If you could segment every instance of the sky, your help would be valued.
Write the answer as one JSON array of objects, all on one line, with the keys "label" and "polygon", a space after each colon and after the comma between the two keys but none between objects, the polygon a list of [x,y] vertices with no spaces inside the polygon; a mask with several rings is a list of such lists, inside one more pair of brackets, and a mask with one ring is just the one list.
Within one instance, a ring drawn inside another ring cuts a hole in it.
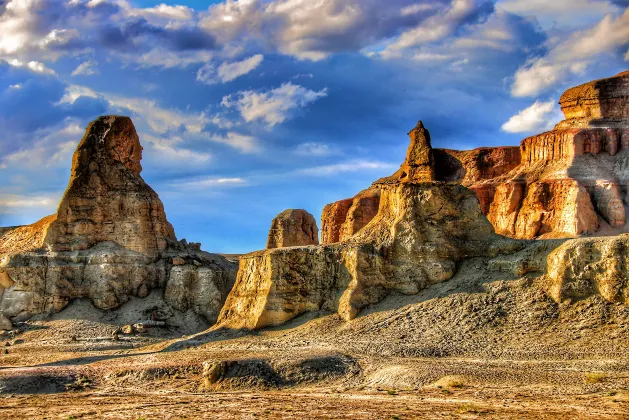
[{"label": "sky", "polygon": [[158,192],[179,239],[203,243],[203,250],[236,254],[264,248],[272,218],[286,208],[304,208],[319,220],[324,204],[351,197],[380,177],[393,173],[403,160],[408,143],[407,133],[421,119],[430,131],[434,147],[470,149],[482,146],[517,145],[524,137],[548,130],[563,118],[556,102],[567,87],[629,70],[629,0],[386,0],[175,0],[0,0],[0,226],[27,225],[55,211],[69,178],[71,157],[89,122],[102,114],[130,115],[144,147],[143,178]]}]

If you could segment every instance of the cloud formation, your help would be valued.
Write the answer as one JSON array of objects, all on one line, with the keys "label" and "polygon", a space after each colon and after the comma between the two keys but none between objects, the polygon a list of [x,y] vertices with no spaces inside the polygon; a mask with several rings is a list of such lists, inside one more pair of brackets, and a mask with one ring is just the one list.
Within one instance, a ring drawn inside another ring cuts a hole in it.
[{"label": "cloud formation", "polygon": [[530,106],[510,118],[507,122],[502,125],[501,129],[506,132],[513,133],[528,133],[537,132],[550,129],[561,119],[561,112],[558,107],[555,100],[551,100],[546,102],[536,101]]},{"label": "cloud formation", "polygon": [[327,87],[317,92],[291,82],[287,82],[276,88],[266,91],[257,91],[251,90],[241,91],[234,95],[230,95],[223,98],[222,105],[226,108],[235,108],[246,122],[263,121],[269,128],[282,123],[293,116],[295,111],[328,95]]},{"label": "cloud formation", "polygon": [[200,68],[197,73],[197,80],[201,82],[209,85],[221,83],[227,83],[247,74],[256,69],[262,62],[265,57],[261,54],[257,54],[255,55],[240,61],[232,62],[224,62],[217,68],[212,64],[208,63]]},{"label": "cloud formation", "polygon": [[510,93],[517,97],[535,96],[545,91],[559,82],[572,76],[582,74],[593,63],[607,57],[613,57],[620,51],[626,55],[624,60],[629,60],[629,7],[619,16],[607,15],[593,27],[570,34],[567,38],[560,41],[554,40],[547,53],[540,57],[535,57],[530,60],[516,72]]}]

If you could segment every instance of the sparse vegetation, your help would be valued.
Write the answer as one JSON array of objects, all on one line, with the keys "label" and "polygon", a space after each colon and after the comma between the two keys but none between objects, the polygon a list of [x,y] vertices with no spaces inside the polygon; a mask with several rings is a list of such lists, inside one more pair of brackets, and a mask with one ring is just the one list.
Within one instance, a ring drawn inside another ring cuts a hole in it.
[{"label": "sparse vegetation", "polygon": [[586,374],[585,379],[586,383],[593,384],[604,382],[607,378],[607,375],[603,373],[599,372],[592,372]]},{"label": "sparse vegetation", "polygon": [[480,407],[475,404],[471,403],[466,403],[461,406],[457,411],[459,414],[479,414],[484,412]]},{"label": "sparse vegetation", "polygon": [[463,377],[459,376],[445,376],[438,380],[434,385],[439,388],[461,388],[465,386],[465,381]]}]

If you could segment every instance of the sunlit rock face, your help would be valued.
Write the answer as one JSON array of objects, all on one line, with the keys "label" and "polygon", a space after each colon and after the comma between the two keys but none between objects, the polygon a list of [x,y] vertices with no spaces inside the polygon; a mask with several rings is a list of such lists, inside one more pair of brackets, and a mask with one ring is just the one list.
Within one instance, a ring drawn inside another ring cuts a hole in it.
[{"label": "sunlit rock face", "polygon": [[312,245],[319,245],[318,230],[315,218],[311,214],[304,210],[300,209],[288,209],[279,214],[273,220],[269,233],[267,243],[267,249],[297,246]]},{"label": "sunlit rock face", "polygon": [[439,179],[459,182],[477,192],[483,210],[499,234],[525,239],[572,237],[603,232],[607,234],[627,232],[627,193],[629,183],[629,71],[614,77],[591,82],[569,89],[561,96],[560,105],[566,118],[551,131],[524,139],[520,144],[518,157],[512,152],[495,148],[485,154],[496,155],[501,154],[505,159],[485,160],[494,171],[479,170],[478,159],[470,159],[469,154],[476,151],[465,152],[442,150],[437,152],[437,173]]},{"label": "sunlit rock face", "polygon": [[111,241],[131,250],[151,255],[155,255],[165,250],[169,243],[176,240],[173,228],[167,220],[162,202],[154,191],[145,183],[140,174],[142,169],[141,165],[142,149],[136,131],[129,117],[108,116],[101,117],[90,124],[73,157],[70,182],[58,209],[56,220],[49,227],[45,242],[55,251],[69,251],[86,249],[100,242]]},{"label": "sunlit rock face", "polygon": [[[458,260],[474,256],[495,254],[502,245],[509,246],[510,240],[496,236],[493,227],[482,214],[479,202],[474,192],[458,184],[435,181],[434,157],[428,132],[421,122],[410,134],[410,146],[404,163],[394,175],[379,180],[355,198],[326,207],[323,218],[324,238],[333,243],[315,247],[286,248],[262,251],[242,257],[236,283],[219,316],[218,325],[231,328],[256,328],[281,324],[305,312],[323,309],[335,311],[345,320],[353,319],[367,304],[376,303],[392,291],[413,295],[429,285],[449,280],[455,273]],[[361,203],[366,197],[377,202],[377,210],[365,212],[372,204]],[[359,211],[369,214],[362,219],[356,216]],[[351,223],[351,230],[345,227]]]},{"label": "sunlit rock face", "polygon": [[[235,278],[235,266],[222,257],[202,252],[199,248],[177,241],[172,225],[167,220],[163,205],[157,194],[141,177],[142,147],[131,119],[119,116],[104,116],[90,123],[73,156],[70,180],[57,212],[31,225],[0,229],[0,277],[7,276],[13,283],[5,287],[0,299],[0,314],[14,320],[26,319],[34,315],[61,311],[74,298],[89,298],[96,307],[102,309],[116,309],[132,296],[145,297],[155,288],[165,288],[165,299],[182,311],[191,310],[214,321]],[[181,274],[182,268],[173,269],[173,258],[184,261],[187,272]],[[196,289],[197,293],[189,294],[187,288]]]}]

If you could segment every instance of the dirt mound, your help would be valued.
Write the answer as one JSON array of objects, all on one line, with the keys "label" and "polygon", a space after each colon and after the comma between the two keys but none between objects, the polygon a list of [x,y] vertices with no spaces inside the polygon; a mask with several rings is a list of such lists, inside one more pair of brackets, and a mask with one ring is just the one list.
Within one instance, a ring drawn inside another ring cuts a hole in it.
[{"label": "dirt mound", "polygon": [[359,374],[361,370],[359,364],[351,356],[334,354],[289,360],[265,359],[251,359],[208,361],[204,363],[202,386],[206,389],[239,389],[292,387],[302,385],[309,385],[324,382],[328,385]]}]

